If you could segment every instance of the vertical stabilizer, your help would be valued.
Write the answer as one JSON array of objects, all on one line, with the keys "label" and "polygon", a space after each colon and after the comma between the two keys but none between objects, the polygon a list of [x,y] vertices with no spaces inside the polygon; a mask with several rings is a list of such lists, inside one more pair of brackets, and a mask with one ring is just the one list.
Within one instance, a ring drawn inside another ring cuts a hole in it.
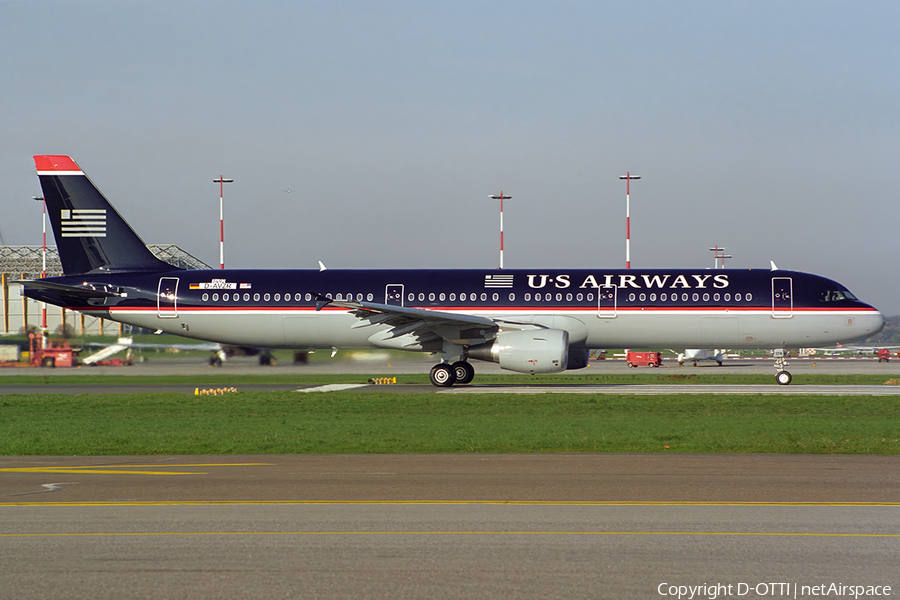
[{"label": "vertical stabilizer", "polygon": [[65,275],[70,275],[94,272],[160,271],[177,270],[173,266],[156,258],[137,235],[72,159],[67,156],[35,155],[34,159]]}]

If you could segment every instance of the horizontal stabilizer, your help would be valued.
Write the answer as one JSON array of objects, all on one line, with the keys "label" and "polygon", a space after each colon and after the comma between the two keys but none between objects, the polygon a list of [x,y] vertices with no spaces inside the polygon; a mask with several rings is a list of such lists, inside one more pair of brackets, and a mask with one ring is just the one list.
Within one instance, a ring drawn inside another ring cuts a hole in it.
[{"label": "horizontal stabilizer", "polygon": [[82,286],[73,286],[41,280],[18,280],[9,283],[19,284],[26,288],[48,291],[61,295],[84,300],[97,299],[104,299],[114,297],[122,297],[126,294],[118,291],[112,291],[103,286],[90,285]]}]

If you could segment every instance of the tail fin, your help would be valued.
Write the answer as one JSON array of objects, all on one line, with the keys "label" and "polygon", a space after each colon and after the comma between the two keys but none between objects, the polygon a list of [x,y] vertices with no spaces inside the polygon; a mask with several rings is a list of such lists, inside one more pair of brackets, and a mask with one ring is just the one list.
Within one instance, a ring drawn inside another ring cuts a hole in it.
[{"label": "tail fin", "polygon": [[93,272],[168,271],[177,268],[156,258],[143,242],[71,158],[67,156],[35,155],[34,159],[65,275],[83,274]]}]

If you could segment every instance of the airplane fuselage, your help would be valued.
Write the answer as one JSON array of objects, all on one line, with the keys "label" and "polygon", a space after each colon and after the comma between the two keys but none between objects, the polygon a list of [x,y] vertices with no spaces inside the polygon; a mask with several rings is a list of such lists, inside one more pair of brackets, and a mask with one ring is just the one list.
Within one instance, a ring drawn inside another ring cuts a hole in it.
[{"label": "airplane fuselage", "polygon": [[[208,341],[273,348],[354,348],[393,347],[423,351],[440,351],[436,348],[410,346],[410,340],[374,335],[388,326],[362,323],[344,307],[326,306],[318,311],[317,298],[397,306],[486,317],[502,324],[529,324],[567,331],[570,348],[663,347],[793,348],[825,345],[865,338],[882,328],[883,318],[877,310],[857,300],[840,284],[816,275],[787,271],[749,270],[540,270],[233,270],[177,271],[148,274],[110,274],[52,278],[45,281],[82,286],[86,283],[119,291],[117,296],[81,304],[55,296],[46,300],[119,322]],[[29,293],[36,298],[52,292]]]}]

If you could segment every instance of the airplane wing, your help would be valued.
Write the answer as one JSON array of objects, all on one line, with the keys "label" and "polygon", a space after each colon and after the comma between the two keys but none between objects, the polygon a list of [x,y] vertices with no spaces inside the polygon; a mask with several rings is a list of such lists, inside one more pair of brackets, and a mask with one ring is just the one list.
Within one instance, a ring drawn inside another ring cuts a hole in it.
[{"label": "airplane wing", "polygon": [[367,302],[335,300],[323,295],[317,295],[317,310],[330,306],[345,308],[361,320],[352,327],[356,328],[387,324],[390,328],[380,340],[389,346],[400,346],[389,341],[407,336],[414,341],[402,345],[422,344],[432,340],[443,339],[457,344],[468,345],[482,343],[494,337],[501,327],[501,323],[492,319],[475,315],[453,313]]}]

